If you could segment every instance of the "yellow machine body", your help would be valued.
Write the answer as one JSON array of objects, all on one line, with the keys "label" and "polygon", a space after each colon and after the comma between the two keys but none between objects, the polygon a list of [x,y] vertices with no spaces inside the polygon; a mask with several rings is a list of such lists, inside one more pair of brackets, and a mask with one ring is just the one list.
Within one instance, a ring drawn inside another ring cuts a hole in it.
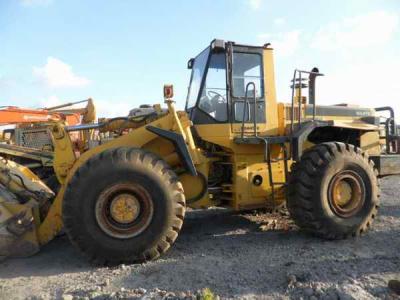
[{"label": "yellow machine body", "polygon": [[[97,134],[101,136],[105,132],[120,130],[124,133],[93,147],[88,147],[88,141],[93,134],[88,127],[83,128],[83,140],[78,152],[73,144],[67,127],[61,122],[56,122],[51,125],[51,134],[54,147],[52,165],[60,187],[56,195],[47,199],[49,208],[44,215],[40,216],[40,209],[44,204],[33,198],[27,200],[25,204],[10,201],[0,197],[0,224],[24,211],[25,217],[34,219],[32,227],[23,234],[22,240],[28,241],[37,246],[46,244],[58,234],[62,228],[62,205],[65,192],[71,179],[79,168],[92,157],[108,149],[123,147],[141,148],[153,153],[160,157],[176,171],[182,183],[188,207],[197,208],[205,208],[213,206],[222,206],[237,210],[244,210],[280,206],[285,200],[283,186],[272,188],[270,175],[274,182],[285,183],[285,162],[290,167],[292,160],[285,161],[285,154],[281,146],[271,145],[269,154],[274,163],[265,164],[265,144],[238,144],[234,140],[241,136],[252,136],[255,129],[260,136],[284,136],[289,133],[291,121],[291,105],[277,102],[274,75],[273,50],[267,46],[262,48],[262,66],[265,107],[265,122],[256,124],[256,129],[252,122],[240,123],[194,124],[186,111],[176,111],[172,99],[166,99],[168,110],[162,111],[159,105],[155,107],[156,117],[142,122],[125,122],[118,120],[104,121],[104,125],[97,128]],[[363,116],[324,115],[316,113],[319,121],[330,121],[330,128],[348,129],[355,134],[362,150],[372,155],[379,155],[381,150],[380,125],[364,122]],[[196,177],[185,169],[181,154],[174,143],[148,130],[149,126],[177,134],[182,137],[190,159],[197,173]],[[28,169],[18,164],[9,165],[3,163],[0,168],[21,174],[23,185],[31,184],[30,189],[41,186],[47,193],[51,192],[39,178]],[[229,180],[222,183],[217,197],[206,184],[215,171],[215,163],[230,170]],[[311,118],[304,105],[301,115],[305,120]],[[205,145],[212,145],[219,148],[210,155]],[[300,90],[293,99],[299,103],[304,100]],[[303,148],[312,147],[313,141],[306,141]],[[18,179],[14,176],[9,184],[18,185]],[[27,188],[20,185],[11,190],[16,191]],[[4,177],[0,182],[5,187],[8,179]],[[371,109],[371,117],[375,113]]]}]

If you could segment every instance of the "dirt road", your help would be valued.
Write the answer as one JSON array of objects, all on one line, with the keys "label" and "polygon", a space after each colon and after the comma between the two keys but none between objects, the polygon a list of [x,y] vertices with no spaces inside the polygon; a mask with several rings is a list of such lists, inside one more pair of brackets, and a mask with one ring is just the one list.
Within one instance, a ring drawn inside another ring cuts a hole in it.
[{"label": "dirt road", "polygon": [[288,218],[256,213],[236,215],[220,210],[189,213],[180,236],[168,254],[157,261],[141,265],[122,265],[117,268],[93,267],[72,247],[65,236],[57,239],[45,247],[34,257],[23,259],[11,259],[0,263],[0,299],[87,299],[148,298],[177,297],[181,298],[198,296],[205,287],[222,298],[256,298],[351,299],[396,299],[387,288],[387,280],[400,276],[400,177],[391,177],[382,180],[382,203],[379,216],[370,232],[362,238],[339,241],[325,241],[306,235],[290,224]]}]

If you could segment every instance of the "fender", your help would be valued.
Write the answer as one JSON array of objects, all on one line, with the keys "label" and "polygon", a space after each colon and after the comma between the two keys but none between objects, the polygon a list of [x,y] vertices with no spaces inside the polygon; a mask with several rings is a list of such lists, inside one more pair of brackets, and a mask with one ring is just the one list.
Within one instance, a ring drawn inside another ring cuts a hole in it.
[{"label": "fender", "polygon": [[294,131],[291,138],[292,142],[292,154],[293,160],[298,161],[300,160],[304,150],[304,144],[311,132],[316,128],[321,127],[332,126],[333,124],[332,122],[328,121],[312,121],[308,122],[302,123],[300,128]]},{"label": "fender", "polygon": [[154,126],[148,125],[150,126],[146,126],[146,129],[151,132],[173,143],[174,146],[182,162],[184,168],[193,176],[197,176],[197,171],[195,167],[191,156],[189,152],[184,139],[181,135],[171,131],[162,129]]}]

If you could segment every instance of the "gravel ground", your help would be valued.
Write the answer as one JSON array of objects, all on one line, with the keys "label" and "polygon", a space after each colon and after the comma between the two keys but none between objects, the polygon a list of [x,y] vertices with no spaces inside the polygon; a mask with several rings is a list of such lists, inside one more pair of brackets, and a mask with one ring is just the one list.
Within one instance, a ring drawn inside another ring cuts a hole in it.
[{"label": "gravel ground", "polygon": [[140,265],[123,265],[113,268],[91,266],[70,244],[65,236],[60,237],[44,247],[40,253],[32,257],[23,259],[10,259],[0,263],[0,299],[82,299],[191,298],[213,294],[221,298],[336,299],[399,299],[386,287],[389,279],[400,278],[400,208],[399,197],[400,177],[390,177],[382,180],[382,203],[379,216],[368,234],[360,238],[341,241],[325,241],[308,236],[297,229],[284,213],[278,215],[264,213],[234,214],[221,210],[213,210],[189,213],[179,238],[168,254],[156,261]]}]

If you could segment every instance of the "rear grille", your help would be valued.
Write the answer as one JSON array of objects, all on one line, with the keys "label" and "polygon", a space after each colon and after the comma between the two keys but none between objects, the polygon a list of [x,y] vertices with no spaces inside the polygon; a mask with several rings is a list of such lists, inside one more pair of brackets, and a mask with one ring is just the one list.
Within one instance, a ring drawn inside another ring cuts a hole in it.
[{"label": "rear grille", "polygon": [[48,128],[19,128],[15,130],[15,141],[16,145],[31,148],[43,150],[49,150],[53,149],[53,145],[50,133]]}]

